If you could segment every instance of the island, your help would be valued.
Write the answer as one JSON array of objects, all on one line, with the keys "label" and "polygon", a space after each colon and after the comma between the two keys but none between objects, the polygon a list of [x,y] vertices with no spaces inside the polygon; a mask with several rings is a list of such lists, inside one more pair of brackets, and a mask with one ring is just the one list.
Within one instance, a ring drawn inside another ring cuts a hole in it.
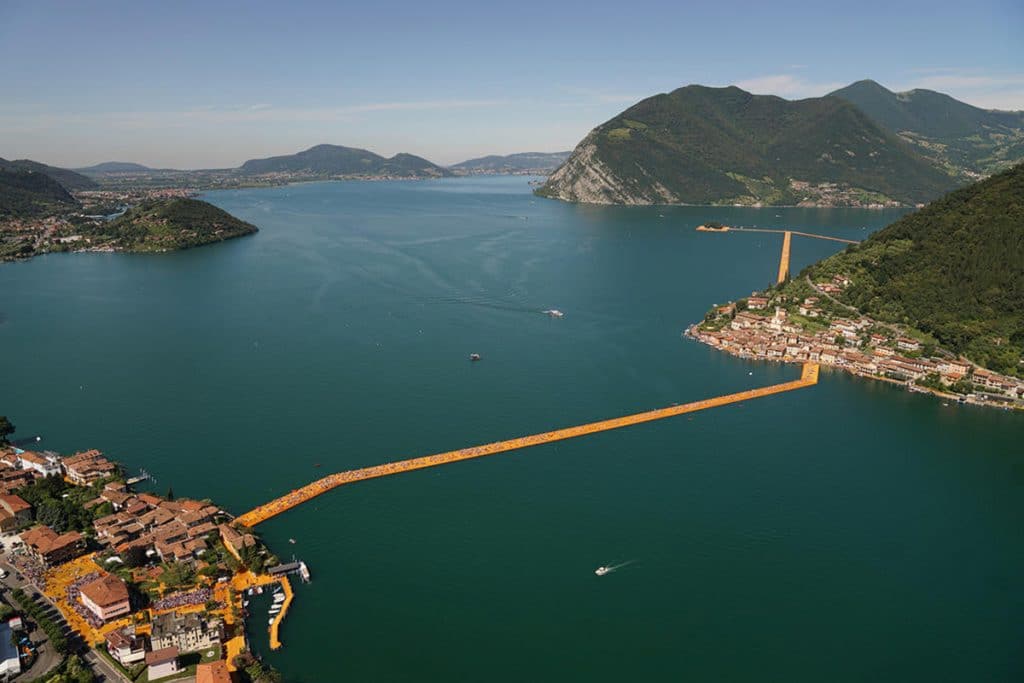
[{"label": "island", "polygon": [[[185,249],[253,234],[257,228],[204,201],[192,198],[194,191],[187,189],[103,190],[92,184],[72,192],[59,181],[75,173],[31,162],[19,162],[22,166],[0,166],[0,260],[20,259],[51,252],[92,251],[158,252]],[[70,186],[80,187],[80,183],[70,182]]]},{"label": "island", "polygon": [[280,674],[252,653],[244,632],[248,594],[275,591],[270,647],[281,646],[277,630],[294,596],[288,574],[310,575],[303,562],[282,564],[251,530],[235,522],[234,517],[211,501],[176,497],[171,489],[163,496],[136,490],[149,476],[128,477],[123,467],[94,449],[63,456],[53,452],[25,450],[7,442],[14,429],[7,417],[0,417],[0,529],[5,552],[0,560],[2,585],[0,636],[17,645],[20,656],[12,660],[34,677],[49,681],[92,681],[87,663],[110,679],[152,680],[201,674],[209,680],[279,683]]}]

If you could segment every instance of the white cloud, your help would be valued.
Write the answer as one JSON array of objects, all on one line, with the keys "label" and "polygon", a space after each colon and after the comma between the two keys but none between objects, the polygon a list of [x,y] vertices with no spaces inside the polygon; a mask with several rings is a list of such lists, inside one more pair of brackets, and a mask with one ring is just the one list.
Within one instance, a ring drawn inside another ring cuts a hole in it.
[{"label": "white cloud", "polygon": [[773,74],[738,81],[734,84],[740,88],[756,94],[768,94],[775,95],[789,99],[797,99],[822,96],[847,84],[840,82],[817,82],[792,74]]},{"label": "white cloud", "polygon": [[976,106],[993,109],[1024,110],[1024,73],[984,73],[974,70],[951,68],[929,68],[910,72],[916,75],[901,83],[897,89],[901,91],[919,88],[939,91]]}]

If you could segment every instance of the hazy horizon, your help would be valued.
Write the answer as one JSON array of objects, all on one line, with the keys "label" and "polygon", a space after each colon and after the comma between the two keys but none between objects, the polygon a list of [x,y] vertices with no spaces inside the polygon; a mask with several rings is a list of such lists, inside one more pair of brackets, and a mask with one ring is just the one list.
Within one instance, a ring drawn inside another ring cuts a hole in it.
[{"label": "hazy horizon", "polygon": [[171,5],[114,2],[93,6],[15,1],[0,5],[0,58],[9,67],[0,74],[0,158],[28,158],[72,169],[116,160],[159,168],[232,168],[249,159],[293,153],[323,143],[364,148],[385,156],[408,151],[445,166],[489,154],[569,151],[593,128],[642,98],[690,84],[729,85],[792,99],[821,95],[867,77],[894,91],[925,87],[983,108],[1024,109],[1023,7],[997,0],[970,7],[940,3],[864,3],[856,7],[805,2],[779,7],[739,1],[698,8],[635,2],[626,13],[616,6],[521,3],[513,7],[486,7],[459,1],[423,6],[339,7],[328,3],[216,5],[184,2]]}]

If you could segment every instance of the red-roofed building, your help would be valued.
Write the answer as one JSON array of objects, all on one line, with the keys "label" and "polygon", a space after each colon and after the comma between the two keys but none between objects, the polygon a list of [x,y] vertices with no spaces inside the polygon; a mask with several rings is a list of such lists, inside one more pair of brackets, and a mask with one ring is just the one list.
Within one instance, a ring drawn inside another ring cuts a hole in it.
[{"label": "red-roofed building", "polygon": [[124,582],[119,578],[113,575],[107,574],[100,578],[81,586],[80,595],[82,603],[101,620],[108,621],[125,615],[131,612],[128,589]]}]

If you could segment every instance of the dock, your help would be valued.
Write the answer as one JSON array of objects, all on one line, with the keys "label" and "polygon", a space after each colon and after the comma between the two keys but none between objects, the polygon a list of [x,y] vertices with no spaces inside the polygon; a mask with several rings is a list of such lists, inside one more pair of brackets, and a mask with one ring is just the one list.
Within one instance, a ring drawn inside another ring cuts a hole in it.
[{"label": "dock", "polygon": [[281,611],[275,615],[269,629],[270,633],[269,643],[271,650],[276,650],[281,648],[282,644],[279,637],[279,633],[280,625],[289,609],[293,600],[294,596],[289,579],[285,576],[281,576],[279,581],[285,595],[285,600],[283,601]]},{"label": "dock", "polygon": [[803,365],[801,379],[678,405],[497,442],[332,474],[285,494],[238,517],[236,521],[249,527],[255,526],[340,486],[367,480],[496,454],[622,428],[764,397],[811,386],[817,383],[819,367],[815,362]]}]

